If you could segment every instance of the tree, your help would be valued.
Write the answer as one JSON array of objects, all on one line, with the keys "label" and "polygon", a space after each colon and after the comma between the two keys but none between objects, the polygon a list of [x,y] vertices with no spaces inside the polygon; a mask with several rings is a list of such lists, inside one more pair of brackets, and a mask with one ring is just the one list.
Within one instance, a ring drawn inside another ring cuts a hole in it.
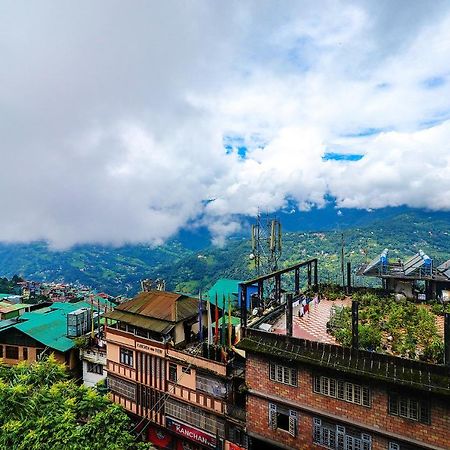
[{"label": "tree", "polygon": [[121,407],[111,402],[107,397],[68,378],[65,367],[50,356],[47,360],[30,364],[23,363],[11,368],[0,363],[0,449],[29,450],[106,450],[147,449],[152,448],[147,444],[137,443],[130,431],[130,420]]}]

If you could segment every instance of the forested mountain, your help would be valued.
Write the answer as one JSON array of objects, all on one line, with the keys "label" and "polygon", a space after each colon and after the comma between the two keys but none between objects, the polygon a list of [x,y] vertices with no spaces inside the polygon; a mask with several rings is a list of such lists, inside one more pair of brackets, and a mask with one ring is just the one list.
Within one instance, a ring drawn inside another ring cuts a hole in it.
[{"label": "forested mountain", "polygon": [[[0,275],[10,277],[16,274],[35,280],[78,282],[115,295],[122,294],[131,296],[137,292],[140,279],[162,277],[167,281],[167,289],[195,293],[200,288],[205,290],[219,278],[226,277],[245,279],[254,276],[253,262],[248,258],[251,251],[248,237],[229,238],[223,248],[209,246],[202,249],[188,248],[186,244],[179,241],[173,241],[155,248],[144,245],[129,245],[118,248],[99,246],[79,246],[66,251],[50,251],[45,243],[19,244],[4,244],[0,246]],[[355,268],[367,259],[372,258],[386,247],[390,249],[390,258],[409,256],[420,248],[439,263],[450,258],[449,220],[446,215],[413,211],[409,211],[381,219],[362,226],[321,231],[286,231],[283,236],[283,250],[280,266],[311,257],[319,257],[319,274],[322,281],[339,281],[342,232],[344,235],[345,257]]]}]

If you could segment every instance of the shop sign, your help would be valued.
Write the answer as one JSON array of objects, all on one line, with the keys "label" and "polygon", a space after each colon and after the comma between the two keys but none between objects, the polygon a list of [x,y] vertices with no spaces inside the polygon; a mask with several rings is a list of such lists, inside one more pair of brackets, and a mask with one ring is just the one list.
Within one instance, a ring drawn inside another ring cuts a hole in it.
[{"label": "shop sign", "polygon": [[155,347],[145,344],[138,342],[135,343],[135,348],[139,350],[144,351],[148,353],[150,353],[163,354],[163,350],[159,348]]},{"label": "shop sign", "polygon": [[207,447],[216,449],[216,438],[213,436],[203,431],[178,421],[169,417],[166,417],[166,427],[175,433],[193,441]]}]

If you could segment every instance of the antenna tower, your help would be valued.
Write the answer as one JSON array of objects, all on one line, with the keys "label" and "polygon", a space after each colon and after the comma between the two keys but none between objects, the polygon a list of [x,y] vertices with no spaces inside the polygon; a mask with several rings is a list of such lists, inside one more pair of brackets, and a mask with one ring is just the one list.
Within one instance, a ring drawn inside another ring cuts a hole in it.
[{"label": "antenna tower", "polygon": [[280,221],[277,219],[271,219],[267,213],[263,219],[258,211],[256,218],[255,224],[252,225],[251,232],[252,252],[249,258],[253,259],[256,273],[258,276],[262,273],[269,273],[278,269],[278,262],[282,252],[282,230]]}]

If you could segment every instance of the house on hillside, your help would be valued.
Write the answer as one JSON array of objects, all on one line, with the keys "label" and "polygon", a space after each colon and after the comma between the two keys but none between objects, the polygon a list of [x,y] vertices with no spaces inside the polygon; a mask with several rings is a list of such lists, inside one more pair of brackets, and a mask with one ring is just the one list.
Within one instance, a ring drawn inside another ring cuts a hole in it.
[{"label": "house on hillside", "polygon": [[57,360],[66,364],[71,371],[79,366],[78,352],[73,339],[68,337],[68,316],[81,308],[90,308],[90,305],[84,302],[72,303],[61,303],[55,302],[51,306],[24,313],[18,318],[0,322],[0,356],[5,364],[14,365],[22,361],[32,362],[37,360],[43,355],[54,354]]}]

